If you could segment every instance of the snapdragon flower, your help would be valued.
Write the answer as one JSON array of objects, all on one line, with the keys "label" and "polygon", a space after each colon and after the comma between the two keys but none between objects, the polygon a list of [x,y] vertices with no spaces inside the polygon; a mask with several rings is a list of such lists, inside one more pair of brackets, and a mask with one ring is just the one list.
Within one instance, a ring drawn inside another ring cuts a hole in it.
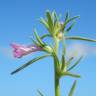
[{"label": "snapdragon flower", "polygon": [[29,54],[37,51],[41,51],[42,49],[42,48],[36,45],[32,45],[26,46],[14,43],[11,43],[12,48],[14,49],[13,52],[14,57],[18,58],[22,58],[21,57]]}]

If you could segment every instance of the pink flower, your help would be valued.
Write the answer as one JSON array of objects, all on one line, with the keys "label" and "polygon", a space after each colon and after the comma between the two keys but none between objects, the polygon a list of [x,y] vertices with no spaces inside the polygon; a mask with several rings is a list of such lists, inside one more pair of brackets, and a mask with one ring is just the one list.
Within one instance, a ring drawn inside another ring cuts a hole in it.
[{"label": "pink flower", "polygon": [[42,50],[42,48],[38,46],[34,45],[32,45],[26,46],[14,43],[11,44],[11,45],[13,48],[14,49],[13,52],[14,57],[19,58],[20,58],[25,55],[30,54],[30,53]]}]

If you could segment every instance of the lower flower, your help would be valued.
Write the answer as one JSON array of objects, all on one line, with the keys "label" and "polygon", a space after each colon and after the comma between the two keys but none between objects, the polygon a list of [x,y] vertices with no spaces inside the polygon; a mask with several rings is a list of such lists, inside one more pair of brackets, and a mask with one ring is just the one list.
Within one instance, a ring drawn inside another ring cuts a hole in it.
[{"label": "lower flower", "polygon": [[21,57],[26,55],[37,51],[41,51],[42,49],[42,48],[36,45],[30,45],[26,46],[14,43],[11,43],[11,45],[13,48],[14,49],[13,52],[14,57],[18,58],[22,58]]}]

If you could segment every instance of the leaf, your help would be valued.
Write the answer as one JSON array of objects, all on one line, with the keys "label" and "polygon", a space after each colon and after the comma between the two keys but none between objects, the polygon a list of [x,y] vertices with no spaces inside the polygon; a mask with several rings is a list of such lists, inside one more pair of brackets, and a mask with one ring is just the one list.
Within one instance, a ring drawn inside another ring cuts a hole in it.
[{"label": "leaf", "polygon": [[40,23],[41,23],[45,26],[47,30],[49,30],[49,26],[47,22],[47,21],[42,18],[40,18]]},{"label": "leaf", "polygon": [[46,37],[51,37],[51,35],[49,34],[45,34],[39,38],[44,39]]},{"label": "leaf", "polygon": [[80,16],[75,16],[65,21],[62,28],[64,31],[64,29],[68,23],[78,18],[80,18]]},{"label": "leaf", "polygon": [[65,32],[68,33],[73,27],[75,23],[74,21],[66,30]]},{"label": "leaf", "polygon": [[96,40],[87,38],[76,36],[70,36],[66,37],[66,39],[71,40],[79,40],[92,42],[96,42]]},{"label": "leaf", "polygon": [[40,45],[32,38],[34,37],[30,37],[30,38],[35,45]]},{"label": "leaf", "polygon": [[75,80],[70,91],[68,96],[73,96],[74,92],[76,87],[77,81]]},{"label": "leaf", "polygon": [[67,11],[65,17],[65,23],[67,21],[69,17],[69,13]]},{"label": "leaf", "polygon": [[78,18],[80,18],[80,16],[75,16],[71,18],[66,21],[66,24]]},{"label": "leaf", "polygon": [[44,46],[44,44],[39,36],[36,31],[36,28],[34,31],[36,38],[38,42],[41,46]]},{"label": "leaf", "polygon": [[56,21],[57,17],[56,12],[54,10],[51,15],[52,19],[53,19],[53,23]]},{"label": "leaf", "polygon": [[60,16],[57,16],[56,12],[54,12],[54,18],[53,16],[54,22],[54,28],[55,26],[57,23],[57,22],[60,23],[59,18],[60,20]]},{"label": "leaf", "polygon": [[55,11],[54,14],[55,21],[59,21],[60,17],[60,14],[58,17]]},{"label": "leaf", "polygon": [[56,35],[59,31],[60,33],[61,27],[59,19],[59,15],[58,17],[57,15],[54,11],[54,26],[53,30],[54,28],[53,32],[54,30],[54,35]]},{"label": "leaf", "polygon": [[35,58],[31,60],[17,69],[10,74],[12,75],[22,70],[30,65],[35,62],[46,57],[51,56],[50,54],[46,54],[46,55]]},{"label": "leaf", "polygon": [[67,71],[70,71],[71,70],[78,65],[81,60],[82,60],[83,56],[81,56],[75,63],[74,65],[70,67]]},{"label": "leaf", "polygon": [[61,30],[60,22],[58,21],[56,21],[54,25],[54,35],[57,35]]},{"label": "leaf", "polygon": [[69,63],[70,65],[71,63],[74,58],[75,57],[71,57],[71,59],[70,57],[66,64],[68,67]]},{"label": "leaf", "polygon": [[53,19],[50,12],[48,11],[46,11],[46,15],[48,20],[49,29],[51,33],[52,34],[53,34],[53,30],[54,24]]},{"label": "leaf", "polygon": [[69,73],[71,72],[61,72],[61,76],[69,76],[77,78],[80,78],[81,76],[77,74]]},{"label": "leaf", "polygon": [[62,58],[62,64],[61,69],[63,72],[66,67],[65,61],[65,57],[63,53]]},{"label": "leaf", "polygon": [[65,61],[65,55],[66,51],[65,42],[64,35],[63,33],[62,45],[62,49],[63,47],[62,52],[62,66],[61,67],[62,71],[66,71],[66,66],[67,68]]},{"label": "leaf", "polygon": [[68,10],[65,15],[65,17],[64,23],[62,27],[62,29],[63,31],[66,25],[66,23],[65,22],[68,21],[69,15]]},{"label": "leaf", "polygon": [[40,92],[42,91],[37,90],[37,92],[38,92],[40,96],[45,96]]},{"label": "leaf", "polygon": [[62,48],[63,46],[62,54],[65,55],[66,51],[65,39],[64,34],[62,34],[63,38],[62,39]]}]

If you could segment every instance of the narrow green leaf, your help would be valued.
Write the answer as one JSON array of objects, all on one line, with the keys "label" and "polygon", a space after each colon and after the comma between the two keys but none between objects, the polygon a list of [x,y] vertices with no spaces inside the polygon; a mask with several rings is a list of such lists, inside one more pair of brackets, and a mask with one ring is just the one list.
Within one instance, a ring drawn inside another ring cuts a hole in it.
[{"label": "narrow green leaf", "polygon": [[46,15],[48,20],[49,29],[51,33],[52,35],[53,33],[53,28],[54,26],[53,19],[50,12],[48,11],[46,11]]},{"label": "narrow green leaf", "polygon": [[82,60],[83,56],[81,56],[75,63],[74,65],[70,67],[67,71],[70,71],[71,70],[78,65],[81,60]]},{"label": "narrow green leaf", "polygon": [[63,33],[62,45],[62,66],[61,67],[62,71],[66,71],[66,66],[67,68],[65,60],[66,48],[64,36],[64,35]]},{"label": "narrow green leaf", "polygon": [[62,30],[63,29],[64,30],[67,24],[72,21],[78,18],[80,18],[80,16],[75,16],[71,18],[65,21],[67,22],[64,22]]},{"label": "narrow green leaf", "polygon": [[68,66],[69,66],[74,58],[73,57],[69,58],[69,59],[66,64]]},{"label": "narrow green leaf", "polygon": [[49,34],[45,34],[39,38],[43,39],[47,37],[51,37],[51,35]]},{"label": "narrow green leaf", "polygon": [[40,96],[44,96],[41,91],[37,90],[37,92],[38,92]]},{"label": "narrow green leaf", "polygon": [[11,73],[11,75],[12,75],[22,70],[30,65],[35,62],[46,57],[51,56],[50,54],[46,54],[46,55],[35,58],[31,60],[25,64],[18,68],[16,70]]},{"label": "narrow green leaf", "polygon": [[70,91],[68,96],[73,96],[74,92],[76,87],[77,81],[75,80]]},{"label": "narrow green leaf", "polygon": [[55,11],[54,14],[55,21],[59,21],[60,17],[59,15],[58,17]]},{"label": "narrow green leaf", "polygon": [[81,76],[77,74],[75,74],[68,72],[63,72],[62,71],[61,76],[72,76],[70,77],[80,78]]},{"label": "narrow green leaf", "polygon": [[56,13],[54,13],[54,26],[53,30],[55,35],[59,32],[60,32],[61,26],[60,27],[59,15],[58,17]]},{"label": "narrow green leaf", "polygon": [[56,17],[56,12],[54,10],[51,15],[53,22],[54,23],[57,18]]},{"label": "narrow green leaf", "polygon": [[67,21],[69,17],[69,13],[67,11],[65,17],[65,23]]},{"label": "narrow green leaf", "polygon": [[54,28],[56,24],[59,23],[61,22],[59,21],[60,19],[60,14],[58,17],[55,11],[54,14]]},{"label": "narrow green leaf", "polygon": [[35,45],[39,45],[38,42],[37,42],[32,38],[34,37],[30,37],[30,38]]},{"label": "narrow green leaf", "polygon": [[63,53],[62,58],[62,64],[61,69],[63,72],[66,66],[65,61],[65,57]]},{"label": "narrow green leaf", "polygon": [[62,50],[62,54],[65,55],[66,53],[66,47],[64,34],[61,35],[63,35],[62,44],[63,49]]},{"label": "narrow green leaf", "polygon": [[70,36],[66,37],[66,39],[71,40],[80,40],[92,42],[96,42],[96,40],[87,38],[76,36]]},{"label": "narrow green leaf", "polygon": [[40,23],[41,23],[45,26],[47,30],[49,30],[49,26],[47,22],[47,21],[42,18],[40,18]]},{"label": "narrow green leaf", "polygon": [[59,21],[56,21],[54,25],[54,35],[57,35],[60,31],[61,33],[61,29],[60,22]]},{"label": "narrow green leaf", "polygon": [[[52,17],[53,19],[54,17],[55,11],[52,11],[51,15]],[[48,9],[48,11],[49,11],[49,10]]]},{"label": "narrow green leaf", "polygon": [[66,24],[78,18],[80,18],[80,16],[75,16],[71,18],[66,21]]},{"label": "narrow green leaf", "polygon": [[36,28],[34,31],[36,38],[38,42],[41,46],[44,46],[44,44],[38,34],[36,30]]},{"label": "narrow green leaf", "polygon": [[66,33],[68,33],[73,27],[75,23],[74,21],[66,30]]}]

